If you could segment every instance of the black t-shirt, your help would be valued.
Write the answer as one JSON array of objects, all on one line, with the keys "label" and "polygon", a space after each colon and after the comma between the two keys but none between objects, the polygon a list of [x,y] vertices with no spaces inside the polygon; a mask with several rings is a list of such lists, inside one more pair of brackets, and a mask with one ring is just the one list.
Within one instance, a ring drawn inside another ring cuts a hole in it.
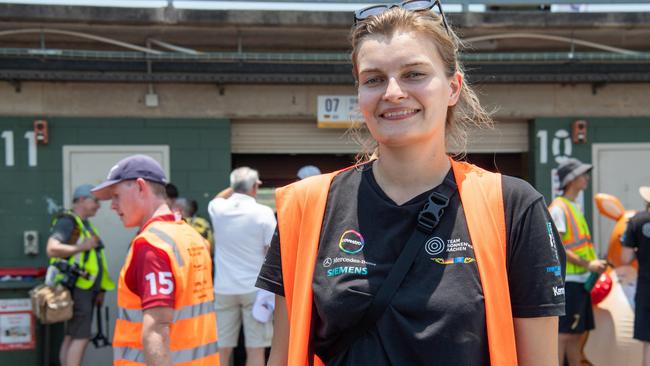
[{"label": "black t-shirt", "polygon": [[[456,192],[427,245],[423,247],[391,303],[372,329],[356,340],[346,353],[327,365],[427,365],[435,361],[449,365],[487,365],[489,361],[483,294],[473,249],[459,196]],[[425,192],[400,206],[396,204],[378,187],[369,164],[362,170],[349,170],[336,176],[330,188],[313,278],[314,310],[314,331],[312,347],[319,357],[350,327],[360,319],[415,228],[417,215],[431,192]],[[541,195],[523,181],[512,177],[502,177],[507,233],[507,264],[513,317],[555,316],[564,314],[563,275],[565,256],[559,238]],[[283,295],[279,237],[275,235],[257,283],[258,287]],[[447,178],[454,179],[451,170]]]},{"label": "black t-shirt", "polygon": [[635,301],[638,304],[650,305],[650,212],[640,212],[633,216],[629,221],[626,230],[622,239],[622,243],[624,246],[636,249],[636,255],[639,265],[636,297]]},{"label": "black t-shirt", "polygon": [[[56,221],[51,230],[50,236],[56,239],[63,244],[72,245],[76,245],[77,242],[81,234],[74,218],[70,215],[61,215]],[[101,278],[103,268],[101,264],[101,255],[100,251],[104,244],[100,240],[97,248],[95,249],[97,257],[100,262],[98,266],[99,271],[92,289],[100,289],[100,283],[99,279]],[[86,230],[92,233],[93,230],[88,220],[81,220]],[[84,261],[87,260],[88,253],[84,253]]]}]

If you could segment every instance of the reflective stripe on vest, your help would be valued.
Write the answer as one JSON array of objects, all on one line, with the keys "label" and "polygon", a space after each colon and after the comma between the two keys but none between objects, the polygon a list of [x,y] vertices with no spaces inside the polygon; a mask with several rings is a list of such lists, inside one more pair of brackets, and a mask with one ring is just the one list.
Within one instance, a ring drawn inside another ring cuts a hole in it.
[{"label": "reflective stripe on vest", "polygon": [[118,287],[118,318],[116,322],[113,341],[115,365],[144,365],[144,354],[142,342],[142,329],[144,318],[140,295],[132,292],[126,285],[126,273],[131,265],[138,266],[133,261],[134,243],[142,238],[153,247],[164,252],[168,256],[174,281],[174,297],[173,320],[169,328],[169,351],[173,364],[181,363],[185,366],[219,366],[217,343],[216,316],[214,308],[214,296],[212,282],[212,268],[210,255],[204,238],[190,226],[183,222],[173,222],[159,221],[151,224],[134,238],[120,275]]},{"label": "reflective stripe on vest", "polygon": [[[175,309],[173,312],[173,322],[181,320],[187,319],[214,312],[214,301],[209,301],[198,304],[189,305],[179,309]],[[120,319],[131,322],[143,322],[143,310],[137,309],[126,309],[118,306],[118,319]]]},{"label": "reflective stripe on vest", "polygon": [[[517,365],[516,347],[506,268],[506,242],[505,217],[500,175],[488,172],[474,166],[451,160],[474,249],[484,297],[485,311],[490,363],[494,365]],[[310,346],[313,299],[312,285],[313,275],[329,188],[334,176],[352,167],[337,172],[308,178],[276,190],[276,206],[278,210],[278,226],[280,233],[283,279],[289,322],[288,365],[295,366],[311,365],[322,366],[323,362],[313,354]]]},{"label": "reflective stripe on vest", "polygon": [[[218,341],[190,349],[179,350],[170,352],[170,357],[172,365],[191,361],[213,355],[218,353]],[[125,347],[116,347],[113,352],[115,360],[125,360],[140,363],[145,363],[144,351],[141,349]]]},{"label": "reflective stripe on vest", "polygon": [[[588,261],[597,259],[595,251],[585,218],[578,210],[571,201],[561,196],[553,201],[550,206],[551,208],[556,206],[561,208],[564,213],[566,224],[566,230],[562,235],[562,239],[565,249],[570,250],[575,254]],[[587,268],[572,263],[568,261],[566,263],[566,280],[581,282],[585,280],[589,272]]]},{"label": "reflective stripe on vest", "polygon": [[173,238],[166,233],[152,226],[148,231],[159,237],[163,241],[169,244],[172,248],[177,262],[180,267],[184,267],[184,261],[181,255],[180,255],[178,247]]}]

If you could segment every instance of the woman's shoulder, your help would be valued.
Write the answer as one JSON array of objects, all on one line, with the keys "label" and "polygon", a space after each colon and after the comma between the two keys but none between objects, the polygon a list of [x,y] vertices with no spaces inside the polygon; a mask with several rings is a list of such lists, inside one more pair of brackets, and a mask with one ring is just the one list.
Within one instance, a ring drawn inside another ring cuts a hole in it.
[{"label": "woman's shoulder", "polygon": [[322,191],[326,189],[328,190],[334,180],[338,180],[349,175],[357,174],[356,166],[351,166],[333,172],[311,176],[307,178],[300,180],[277,189],[278,194],[283,195],[290,194],[294,196],[306,197],[312,194],[321,194]]},{"label": "woman's shoulder", "polygon": [[502,175],[502,188],[504,203],[507,205],[511,205],[527,207],[539,200],[543,198],[542,194],[537,191],[530,183],[520,178],[506,175]]}]

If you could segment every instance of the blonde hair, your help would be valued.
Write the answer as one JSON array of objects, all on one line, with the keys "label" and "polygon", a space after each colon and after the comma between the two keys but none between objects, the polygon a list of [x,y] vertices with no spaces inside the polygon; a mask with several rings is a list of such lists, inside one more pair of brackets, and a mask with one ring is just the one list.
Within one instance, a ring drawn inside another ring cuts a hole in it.
[{"label": "blonde hair", "polygon": [[[464,75],[462,66],[459,61],[458,50],[462,43],[450,27],[448,31],[444,26],[442,17],[433,11],[409,11],[395,7],[380,14],[361,21],[354,25],[350,34],[352,50],[351,55],[354,79],[358,82],[357,56],[362,42],[368,37],[379,35],[389,37],[399,31],[417,32],[431,39],[443,63],[447,77],[452,77],[457,71]],[[445,139],[447,146],[451,143],[458,148],[461,156],[465,153],[467,144],[467,130],[472,127],[485,128],[492,128],[493,122],[489,113],[481,106],[475,91],[465,82],[461,89],[458,103],[448,108],[445,125]],[[369,151],[361,153],[367,156]],[[363,144],[368,146],[368,141]]]}]

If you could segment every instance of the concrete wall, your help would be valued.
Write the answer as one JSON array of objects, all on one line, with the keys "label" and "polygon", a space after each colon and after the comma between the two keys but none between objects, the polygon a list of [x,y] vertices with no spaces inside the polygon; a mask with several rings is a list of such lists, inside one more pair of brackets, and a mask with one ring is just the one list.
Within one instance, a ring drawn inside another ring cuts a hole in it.
[{"label": "concrete wall", "polygon": [[[155,108],[145,107],[144,100],[148,88],[145,84],[91,83],[53,83],[28,82],[20,84],[20,92],[10,83],[0,83],[0,116],[65,116],[69,117],[88,116],[102,117],[189,118],[221,118],[272,119],[285,118],[316,119],[316,96],[326,94],[357,94],[354,86],[298,85],[228,85],[192,84],[160,84],[153,86],[159,97],[159,106]],[[570,85],[550,84],[492,84],[478,86],[483,104],[496,112],[496,118],[532,119],[542,117],[588,116],[595,117],[637,117],[650,116],[650,103],[646,103],[650,84],[639,83],[635,84],[610,84],[594,88],[589,84]]]}]

